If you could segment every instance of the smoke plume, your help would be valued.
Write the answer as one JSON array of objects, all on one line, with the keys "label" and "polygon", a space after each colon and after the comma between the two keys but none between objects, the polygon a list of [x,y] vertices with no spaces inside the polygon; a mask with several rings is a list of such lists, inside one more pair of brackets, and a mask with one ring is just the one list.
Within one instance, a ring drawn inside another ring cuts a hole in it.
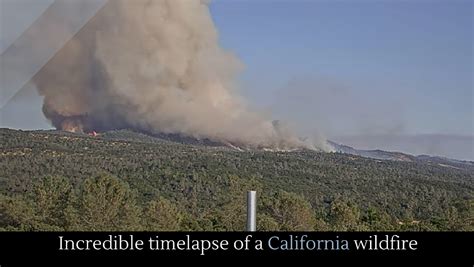
[{"label": "smoke plume", "polygon": [[56,128],[71,131],[101,131],[113,129],[130,128],[153,133],[177,133],[188,136],[250,146],[288,148],[307,146],[286,129],[248,109],[236,92],[235,77],[241,67],[237,58],[219,46],[218,35],[210,14],[207,0],[114,0],[108,2],[90,22],[54,56],[33,79],[44,100],[43,112]]}]

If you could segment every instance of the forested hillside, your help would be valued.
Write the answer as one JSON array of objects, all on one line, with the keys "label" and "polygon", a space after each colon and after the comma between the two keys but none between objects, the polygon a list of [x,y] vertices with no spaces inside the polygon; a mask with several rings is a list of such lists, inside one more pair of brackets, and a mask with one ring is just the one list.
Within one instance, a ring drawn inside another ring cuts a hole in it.
[{"label": "forested hillside", "polygon": [[240,151],[204,143],[182,144],[125,130],[105,133],[95,137],[86,135],[52,131],[21,131],[0,129],[0,229],[9,230],[245,230],[245,191],[252,189],[258,191],[258,230],[474,230],[474,166],[469,164],[452,166],[428,161],[402,162],[370,159],[346,154],[309,151],[282,152]]}]

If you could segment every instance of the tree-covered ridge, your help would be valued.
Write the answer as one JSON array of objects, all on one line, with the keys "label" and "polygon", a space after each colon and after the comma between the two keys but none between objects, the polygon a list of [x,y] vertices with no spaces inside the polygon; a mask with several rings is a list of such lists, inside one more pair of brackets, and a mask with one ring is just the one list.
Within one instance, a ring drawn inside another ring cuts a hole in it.
[{"label": "tree-covered ridge", "polygon": [[271,230],[473,230],[474,169],[468,165],[464,168],[453,168],[427,162],[400,162],[376,160],[336,153],[320,153],[312,151],[286,152],[247,151],[242,152],[220,147],[180,144],[128,131],[111,132],[95,137],[58,132],[40,131],[26,132],[0,129],[0,227],[4,229],[41,230],[243,230],[245,226],[245,191],[255,188],[259,194],[258,228]]}]

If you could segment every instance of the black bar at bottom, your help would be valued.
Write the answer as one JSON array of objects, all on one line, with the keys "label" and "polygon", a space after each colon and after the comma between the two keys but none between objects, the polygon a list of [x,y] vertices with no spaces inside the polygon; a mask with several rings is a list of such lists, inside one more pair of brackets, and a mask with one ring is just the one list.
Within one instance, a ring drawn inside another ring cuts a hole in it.
[{"label": "black bar at bottom", "polygon": [[[187,256],[209,257],[216,256],[300,256],[323,257],[384,257],[401,259],[406,256],[410,258],[421,257],[433,260],[451,257],[457,262],[461,260],[470,261],[473,248],[472,242],[474,238],[473,232],[252,232],[97,232],[0,232],[0,266],[8,266],[8,262],[17,263],[37,255],[36,263],[46,258],[48,263],[52,260],[66,257],[69,259],[93,256],[109,258],[120,256],[140,257]],[[26,255],[31,257],[22,257],[17,255]]]}]

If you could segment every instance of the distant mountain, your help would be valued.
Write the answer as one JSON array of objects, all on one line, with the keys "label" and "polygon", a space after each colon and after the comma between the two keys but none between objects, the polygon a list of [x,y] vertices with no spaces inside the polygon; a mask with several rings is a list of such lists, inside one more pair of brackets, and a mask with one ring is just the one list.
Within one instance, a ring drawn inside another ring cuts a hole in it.
[{"label": "distant mountain", "polygon": [[[359,156],[372,159],[381,160],[385,160],[403,162],[417,162],[430,164],[448,168],[474,168],[474,161],[465,161],[436,156],[422,155],[415,156],[406,153],[380,150],[381,149],[367,150],[357,149],[353,147],[328,140],[328,144],[334,148],[333,152]],[[213,141],[207,138],[201,139],[196,138],[179,134],[158,133],[151,134],[140,133],[127,129],[103,132],[99,134],[100,138],[128,141],[136,141],[150,143],[165,142],[169,142],[189,145],[211,147],[217,147],[237,151],[245,151],[258,150],[260,149],[242,147],[228,143]],[[45,132],[66,135],[85,135],[54,130],[46,130]],[[273,150],[263,148],[262,151],[271,151]],[[283,151],[275,150],[275,152],[285,152]]]},{"label": "distant mountain", "polygon": [[404,153],[398,152],[394,152],[379,150],[361,150],[353,148],[353,147],[337,143],[332,141],[327,141],[335,150],[335,152],[348,154],[360,156],[368,158],[383,160],[399,161],[408,162],[423,162],[427,163],[436,164],[443,167],[461,168],[468,167],[474,167],[474,161],[464,161],[442,157],[425,155],[420,155],[416,156]]},{"label": "distant mountain", "polygon": [[417,134],[413,135],[407,134],[369,134],[365,135],[356,135],[334,136],[329,139],[336,143],[348,145],[355,148],[367,150],[373,150],[378,149],[386,151],[397,151],[412,155],[434,155],[447,158],[470,161],[474,161],[474,135],[439,134]]}]

